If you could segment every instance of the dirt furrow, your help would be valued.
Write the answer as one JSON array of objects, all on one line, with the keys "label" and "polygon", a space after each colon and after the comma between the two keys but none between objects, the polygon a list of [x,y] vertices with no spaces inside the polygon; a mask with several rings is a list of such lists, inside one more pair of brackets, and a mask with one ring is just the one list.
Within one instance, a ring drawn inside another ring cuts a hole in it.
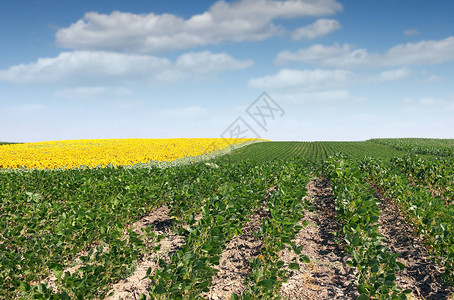
[{"label": "dirt furrow", "polygon": [[[355,282],[356,277],[353,273],[353,269],[345,264],[348,259],[348,257],[336,242],[334,234],[339,228],[335,220],[335,204],[331,189],[327,180],[314,178],[307,185],[308,197],[316,208],[314,212],[308,211],[305,212],[305,217],[300,222],[300,226],[304,222],[308,223],[307,227],[303,227],[293,240],[297,246],[303,246],[302,253],[310,258],[310,263],[300,263],[300,269],[295,271],[290,271],[291,275],[288,281],[281,286],[281,295],[288,299],[353,299],[357,297]],[[281,259],[288,264],[299,257],[292,251],[287,249],[280,253]]]},{"label": "dirt furrow", "polygon": [[136,269],[132,275],[126,278],[121,280],[112,286],[111,290],[107,293],[108,297],[106,299],[114,300],[121,299],[139,299],[141,294],[147,295],[150,287],[151,279],[144,279],[149,268],[151,268],[151,275],[158,267],[157,262],[159,258],[168,261],[171,255],[183,245],[185,237],[171,233],[170,229],[172,225],[172,220],[170,219],[168,207],[164,205],[130,226],[133,230],[142,235],[145,234],[144,229],[149,226],[153,227],[153,232],[157,235],[166,234],[165,238],[160,241],[156,246],[160,246],[159,250],[155,253],[151,253],[138,262]]},{"label": "dirt furrow", "polygon": [[[164,205],[155,209],[137,221],[126,226],[122,234],[123,239],[128,239],[127,230],[131,229],[144,238],[146,233],[145,228],[152,225],[154,235],[166,233],[166,237],[154,246],[160,245],[160,250],[156,253],[151,253],[145,256],[138,261],[136,269],[132,275],[125,279],[121,280],[113,286],[107,295],[112,294],[108,299],[135,299],[143,293],[146,294],[150,284],[150,280],[142,280],[150,266],[153,270],[157,268],[156,261],[158,256],[165,259],[174,252],[183,244],[184,237],[173,234],[169,231],[172,224],[169,214],[170,210],[166,205]],[[75,273],[83,264],[80,259],[80,257],[88,255],[90,251],[83,251],[74,258],[74,265],[63,270],[64,275],[67,271],[71,274]],[[53,273],[43,281],[55,291],[57,291],[56,278]],[[102,252],[109,251],[109,246],[97,241],[92,247],[93,254],[97,252],[97,246],[103,245]]]},{"label": "dirt furrow", "polygon": [[396,274],[396,283],[404,289],[413,289],[410,299],[452,299],[454,289],[444,286],[442,277],[443,269],[431,260],[428,250],[424,247],[422,241],[414,231],[412,227],[407,224],[403,216],[399,213],[399,209],[389,200],[385,199],[376,192],[376,196],[382,201],[380,205],[381,212],[379,222],[379,232],[386,237],[384,244],[393,253],[402,253],[396,260],[404,264],[406,268]]},{"label": "dirt furrow", "polygon": [[259,255],[262,245],[262,241],[256,238],[254,234],[260,230],[261,226],[261,219],[269,217],[269,213],[265,209],[267,200],[270,192],[275,190],[276,186],[266,191],[265,201],[260,208],[256,210],[247,223],[241,228],[242,233],[234,237],[226,246],[221,255],[219,266],[214,267],[219,270],[212,282],[209,292],[202,295],[205,298],[214,300],[229,299],[233,293],[240,295],[246,288],[244,280],[250,272],[249,259]]}]

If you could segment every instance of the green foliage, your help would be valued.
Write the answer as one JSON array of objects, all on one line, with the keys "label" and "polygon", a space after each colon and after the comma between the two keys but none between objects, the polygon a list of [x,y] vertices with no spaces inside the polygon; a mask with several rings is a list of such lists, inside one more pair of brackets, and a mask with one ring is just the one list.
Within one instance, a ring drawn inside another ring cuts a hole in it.
[{"label": "green foliage", "polygon": [[332,183],[333,192],[336,197],[336,208],[337,216],[342,225],[342,233],[345,243],[345,250],[351,254],[352,259],[346,263],[358,270],[358,291],[360,295],[358,299],[403,299],[409,291],[404,291],[395,283],[396,277],[395,273],[405,267],[396,261],[397,254],[390,254],[388,250],[381,242],[384,238],[378,231],[378,221],[380,214],[378,206],[379,200],[374,197],[374,191],[363,181],[361,171],[350,161],[342,157],[332,158],[326,162],[326,174]]},{"label": "green foliage", "polygon": [[[122,238],[123,227],[165,203],[170,206],[172,215],[178,224],[182,224],[203,206],[205,201],[209,201],[221,194],[231,190],[230,186],[244,186],[236,195],[240,192],[244,199],[250,190],[264,191],[266,179],[260,179],[261,185],[253,180],[254,165],[245,164],[216,168],[202,163],[173,168],[162,169],[144,168],[132,169],[123,167],[87,170],[13,172],[0,172],[0,209],[2,213],[0,220],[0,236],[3,240],[0,244],[0,298],[9,298],[20,290],[20,283],[40,282],[51,272],[58,274],[62,270],[72,265],[74,257],[82,251],[91,249],[94,243],[101,243],[109,250],[93,252],[82,258],[84,264],[75,274],[65,276],[56,283],[60,290],[76,297],[84,297],[102,296],[108,285],[129,274],[134,263],[147,249],[140,238],[130,232],[127,241]],[[35,289],[30,289],[29,293],[36,293]]]},{"label": "green foliage", "polygon": [[[75,276],[66,276],[60,283],[63,289],[78,285],[87,286],[95,284],[95,279],[99,279],[99,286],[103,287],[116,278],[120,277],[127,271],[124,265],[131,265],[143,247],[133,236],[130,240],[134,247],[127,247],[121,239],[121,232],[124,226],[156,207],[161,205],[165,199],[161,179],[162,172],[158,170],[143,170],[135,172],[121,168],[115,169],[107,168],[93,172],[86,170],[76,170],[64,172],[35,171],[31,172],[0,172],[0,209],[2,213],[0,220],[0,235],[5,242],[0,244],[0,281],[2,285],[0,295],[7,298],[16,292],[21,283],[40,282],[51,272],[57,273],[70,266],[74,257],[83,250],[88,250],[96,240],[110,247],[108,252],[97,252],[95,256],[104,269],[91,267],[92,255],[86,257],[84,265]],[[92,291],[88,286],[85,295],[91,295]],[[119,264],[111,264],[115,260]]]},{"label": "green foliage", "polygon": [[430,190],[444,199],[446,204],[453,204],[454,196],[454,162],[453,158],[447,157],[439,157],[435,156],[423,157],[413,154],[403,157],[391,159],[391,164],[395,169],[405,173],[407,177],[413,185],[415,184],[426,187]]},{"label": "green foliage", "polygon": [[440,139],[418,138],[401,138],[397,139],[373,139],[369,141],[376,143],[389,146],[394,148],[400,150],[416,154],[422,154],[444,156],[454,156],[454,139]]},{"label": "green foliage", "polygon": [[240,162],[238,161],[250,160],[258,162],[264,162],[276,160],[286,160],[298,157],[302,157],[316,164],[319,168],[324,165],[321,163],[330,156],[340,153],[349,158],[357,161],[369,156],[385,159],[389,159],[396,157],[404,156],[406,152],[400,151],[388,146],[383,145],[367,141],[363,142],[265,142],[249,145],[234,151],[230,154],[216,159],[219,161]]},{"label": "green foliage", "polygon": [[[297,230],[296,223],[302,215],[301,200],[308,177],[308,164],[302,158],[289,161],[277,161],[273,163],[260,163],[249,161],[238,163],[200,163],[165,169],[151,168],[110,168],[87,170],[8,172],[0,172],[0,208],[2,212],[0,234],[3,241],[0,245],[0,298],[12,298],[16,295],[31,296],[38,299],[71,297],[80,299],[105,297],[109,285],[131,273],[137,260],[147,252],[151,252],[153,245],[147,245],[141,236],[130,230],[124,239],[124,227],[165,203],[169,206],[176,232],[185,235],[185,245],[172,255],[170,263],[160,262],[161,270],[149,275],[155,283],[151,288],[151,296],[156,297],[196,297],[207,290],[216,271],[213,267],[219,263],[220,255],[227,241],[240,232],[252,211],[261,205],[267,188],[277,185],[280,189],[277,196],[270,197],[268,205],[272,217],[264,224],[261,234],[265,241],[264,254],[275,258],[274,250],[291,244],[290,240]],[[274,265],[270,264],[261,267],[263,274],[262,287],[269,291],[276,290],[283,277],[276,279]],[[75,257],[84,250],[89,252],[80,258],[82,263],[76,272],[63,274],[63,270],[71,266]],[[42,282],[52,272],[57,278],[57,293],[53,291]],[[195,223],[194,216],[200,212],[203,218]],[[264,294],[261,288],[250,293]],[[182,225],[191,225],[186,231]],[[273,233],[277,233],[280,237],[273,237]]]},{"label": "green foliage", "polygon": [[[172,299],[177,298],[190,299],[197,298],[202,293],[208,291],[212,280],[217,271],[214,267],[219,264],[220,256],[227,242],[236,234],[241,234],[241,229],[248,220],[248,216],[261,206],[264,198],[266,188],[277,185],[280,192],[271,192],[271,196],[267,200],[267,208],[270,213],[270,218],[265,219],[262,229],[259,234],[265,244],[262,249],[264,257],[276,259],[276,249],[280,249],[286,244],[291,244],[290,240],[297,231],[296,224],[302,215],[301,204],[301,199],[305,191],[300,189],[294,190],[297,184],[304,186],[309,181],[305,161],[298,159],[290,161],[281,161],[268,164],[258,164],[250,161],[237,164],[233,167],[229,164],[220,166],[219,171],[231,173],[218,183],[219,189],[217,193],[205,201],[202,211],[202,218],[187,230],[184,246],[172,255],[170,262],[160,264],[161,268],[149,276],[155,284],[151,288],[150,294],[152,298]],[[275,265],[270,262],[262,265],[262,259],[253,258],[251,262],[252,272],[249,280],[255,282],[257,288],[248,290],[244,296],[260,297],[276,290],[282,279],[277,280]],[[289,189],[289,193],[285,195],[282,189]],[[233,180],[226,181],[227,177]]]},{"label": "green foliage", "polygon": [[[278,290],[290,270],[297,270],[309,258],[291,241],[301,227],[296,224],[302,218],[305,204],[301,202],[310,173],[323,174],[331,180],[335,194],[338,220],[341,224],[346,249],[353,257],[348,263],[358,270],[360,299],[373,298],[380,299],[403,298],[408,291],[402,291],[395,283],[395,274],[404,267],[381,243],[383,238],[377,231],[378,202],[368,184],[373,182],[385,196],[394,200],[410,223],[416,228],[439,263],[445,267],[447,278],[454,284],[454,237],[452,224],[454,184],[453,161],[451,157],[421,157],[394,149],[392,144],[374,142],[264,142],[252,144],[206,162],[174,165],[169,169],[151,165],[130,167],[45,171],[0,171],[0,298],[31,297],[37,299],[74,299],[103,298],[111,284],[131,274],[138,260],[156,246],[125,227],[164,203],[168,205],[173,222],[172,230],[184,236],[184,245],[172,255],[169,262],[159,261],[159,271],[147,274],[152,280],[149,297],[156,298],[189,299],[198,297],[209,288],[225,245],[235,234],[239,234],[250,214],[263,204],[265,192],[270,187],[277,187],[266,201],[267,218],[263,218],[261,230],[256,235],[263,243],[260,256],[250,260],[251,274],[246,278],[247,288],[243,295],[232,295],[232,299],[270,299],[278,297]],[[301,257],[285,266],[276,254],[287,246]],[[75,264],[73,259],[83,252],[79,269],[71,275],[63,271]],[[57,278],[55,292],[44,284],[44,278],[53,273]],[[341,152],[343,157],[328,157]],[[195,221],[195,215],[200,215],[202,219]],[[432,154],[444,152],[427,150]]]},{"label": "green foliage", "polygon": [[[441,195],[452,195],[452,189],[454,184],[452,174],[453,168],[451,163],[443,163],[450,160],[436,158],[424,159],[413,156],[394,160],[390,163],[385,163],[378,160],[368,159],[360,163],[363,174],[376,184],[386,197],[392,199],[410,224],[412,224],[422,237],[427,247],[438,263],[445,267],[445,277],[452,285],[454,281],[454,227],[452,223],[452,217],[454,213],[454,207],[448,198],[444,199],[440,196],[433,196],[433,189],[439,187],[443,188]],[[440,177],[443,173],[447,176]]]},{"label": "green foliage", "polygon": [[[307,171],[307,163],[301,160],[294,159],[287,162],[283,165],[278,165],[273,173],[277,178],[274,184],[277,186],[276,191],[272,192],[266,202],[270,217],[262,219],[262,226],[260,231],[257,236],[262,242],[261,254],[259,258],[255,258],[250,261],[251,272],[246,281],[247,287],[243,295],[245,299],[248,297],[255,299],[269,299],[278,298],[278,292],[279,288],[283,282],[288,277],[288,273],[284,266],[284,262],[279,261],[278,252],[286,248],[293,249],[297,255],[301,255],[301,261],[307,261],[305,256],[301,254],[301,249],[292,241],[297,233],[303,228],[297,224],[304,216],[304,212],[302,199],[306,192],[302,187],[306,186],[309,179]],[[299,261],[290,262],[289,268],[294,270],[299,269]]]}]

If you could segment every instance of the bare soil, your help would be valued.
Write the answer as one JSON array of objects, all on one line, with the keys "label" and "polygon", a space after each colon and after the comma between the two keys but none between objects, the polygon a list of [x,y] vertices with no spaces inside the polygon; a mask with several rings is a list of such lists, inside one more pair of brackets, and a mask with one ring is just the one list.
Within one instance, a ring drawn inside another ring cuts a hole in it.
[{"label": "bare soil", "polygon": [[246,288],[244,280],[248,275],[250,271],[249,262],[249,258],[259,256],[262,245],[262,241],[256,238],[254,234],[260,230],[261,226],[261,219],[269,217],[269,212],[265,211],[266,203],[270,192],[275,190],[275,186],[266,191],[264,202],[261,207],[254,212],[250,217],[249,221],[241,229],[242,233],[234,237],[231,241],[227,243],[226,247],[221,255],[220,262],[216,268],[219,270],[213,280],[208,293],[202,295],[202,297],[215,300],[222,299],[229,299],[233,293],[241,295]]},{"label": "bare soil", "polygon": [[150,288],[151,282],[149,279],[143,279],[146,275],[148,269],[151,268],[151,275],[158,267],[157,261],[160,259],[169,260],[171,255],[183,245],[184,241],[184,237],[171,233],[170,229],[172,225],[172,221],[169,216],[169,208],[165,205],[164,205],[138,221],[130,226],[135,231],[139,234],[143,235],[145,234],[144,229],[149,226],[152,226],[154,233],[158,235],[166,233],[165,238],[159,242],[160,248],[158,252],[147,255],[140,261],[138,263],[136,269],[132,275],[114,284],[111,289],[106,295],[110,295],[105,299],[139,299],[141,294],[147,295]]},{"label": "bare soil", "polygon": [[[156,261],[160,258],[167,260],[183,243],[184,237],[171,233],[170,228],[172,225],[172,221],[169,216],[169,209],[165,204],[144,216],[137,221],[126,226],[122,234],[123,238],[127,240],[127,230],[131,229],[144,238],[146,233],[145,228],[149,226],[153,228],[152,232],[157,235],[166,234],[164,239],[154,246],[160,245],[160,250],[156,253],[151,253],[141,258],[137,263],[136,269],[132,275],[125,279],[121,280],[112,286],[111,290],[106,295],[113,294],[105,299],[139,299],[142,293],[147,294],[151,281],[144,278],[149,267],[153,272],[157,267]],[[88,255],[89,250],[79,253],[73,260],[73,266],[66,268],[63,273],[69,272],[71,275],[83,265],[79,257]],[[44,281],[50,287],[57,292],[56,280],[58,280],[52,272]],[[92,245],[93,253],[97,252],[96,246],[103,245],[103,252],[109,250],[109,247],[100,242],[97,242]]]},{"label": "bare soil", "polygon": [[[355,299],[357,296],[355,281],[356,277],[353,273],[353,269],[344,263],[349,259],[341,247],[336,243],[334,233],[340,229],[335,219],[335,204],[333,195],[328,180],[314,178],[306,186],[308,193],[307,197],[312,200],[313,205],[316,207],[316,211],[305,211],[305,216],[300,222],[300,226],[304,221],[309,222],[307,226],[300,230],[293,241],[298,246],[303,246],[302,254],[307,255],[311,261],[310,263],[300,263],[300,269],[296,271],[291,271],[289,280],[283,284],[280,291],[282,296],[288,299]],[[280,253],[281,259],[288,264],[299,257],[291,250],[286,249]]]},{"label": "bare soil", "polygon": [[379,232],[386,237],[384,244],[393,253],[401,253],[396,260],[404,264],[406,268],[397,274],[396,283],[404,289],[413,289],[410,299],[451,299],[454,289],[449,287],[445,286],[442,277],[444,269],[431,260],[429,252],[424,246],[422,241],[411,226],[407,224],[403,216],[399,213],[399,209],[389,200],[376,193],[376,196],[382,201],[380,205],[381,213],[379,221]]}]

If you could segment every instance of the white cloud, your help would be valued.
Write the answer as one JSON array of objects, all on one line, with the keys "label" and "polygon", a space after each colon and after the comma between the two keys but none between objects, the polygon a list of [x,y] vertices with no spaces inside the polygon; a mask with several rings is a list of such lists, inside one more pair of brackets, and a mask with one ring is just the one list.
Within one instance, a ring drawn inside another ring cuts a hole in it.
[{"label": "white cloud", "polygon": [[150,56],[140,55],[131,55],[108,52],[96,51],[75,51],[73,52],[64,52],[53,58],[40,58],[34,63],[15,65],[6,70],[0,70],[0,80],[15,82],[53,82],[76,79],[80,79],[86,81],[107,77],[116,78],[140,78],[162,70],[171,67],[171,63],[168,59],[158,58]]},{"label": "white cloud", "polygon": [[131,95],[133,92],[129,89],[122,87],[93,86],[85,86],[81,87],[77,87],[75,88],[58,90],[54,92],[54,97],[61,98],[86,99],[90,99],[98,97],[122,97]]},{"label": "white cloud", "polygon": [[[398,66],[419,65],[432,65],[454,60],[454,36],[441,40],[425,40],[414,43],[400,44],[391,48],[387,51],[383,53],[369,53],[367,49],[352,49],[350,45],[341,46],[337,44],[333,44],[333,46],[327,46],[317,45],[295,52],[285,51],[278,54],[275,62],[282,63],[297,61],[304,63],[318,63],[327,66],[341,68],[368,67]],[[318,55],[317,50],[321,50]]]},{"label": "white cloud", "polygon": [[248,84],[250,87],[264,89],[284,89],[289,88],[311,90],[325,89],[334,86],[343,85],[352,81],[354,75],[352,72],[344,70],[321,70],[323,69],[306,70],[282,69],[276,74],[258,78],[251,79]]},{"label": "white cloud", "polygon": [[203,117],[207,116],[208,112],[208,110],[204,108],[197,106],[191,106],[189,107],[185,107],[166,110],[164,110],[158,113],[158,116],[162,118],[180,119],[197,118]]},{"label": "white cloud", "polygon": [[300,40],[301,38],[312,39],[326,35],[332,32],[341,28],[340,24],[337,20],[329,19],[320,19],[311,24],[297,29],[293,32],[292,37],[295,40]]},{"label": "white cloud", "polygon": [[140,14],[124,13],[116,11],[109,15],[92,12],[86,13],[84,18],[66,28],[59,29],[56,35],[57,44],[66,48],[93,50],[104,50],[135,51],[152,53],[157,51],[176,50],[219,43],[225,41],[263,40],[280,33],[283,29],[279,26],[274,24],[273,20],[284,18],[285,19],[309,16],[321,16],[332,15],[342,10],[342,5],[334,0],[289,0],[285,1],[265,0],[242,0],[231,3],[218,1],[205,12],[186,19],[170,14]]},{"label": "white cloud", "polygon": [[414,36],[419,34],[419,31],[415,29],[407,29],[403,31],[404,35],[409,36]]},{"label": "white cloud", "polygon": [[437,75],[431,75],[429,76],[421,82],[425,83],[428,83],[439,82],[443,80],[443,78]]},{"label": "white cloud", "polygon": [[204,52],[193,53],[193,52],[184,54],[179,57],[176,62],[175,68],[184,72],[190,72],[194,74],[199,74],[203,75],[212,74],[239,69],[247,68],[253,65],[253,62],[250,60],[242,61],[238,61],[233,58],[225,53],[214,54],[208,51],[202,51]]},{"label": "white cloud", "polygon": [[338,90],[331,90],[316,92],[289,93],[279,94],[275,94],[275,99],[278,99],[283,102],[291,104],[297,104],[320,103],[324,104],[329,103],[340,103],[353,102],[357,103],[361,102],[365,102],[367,99],[363,97],[359,97],[352,95],[349,91],[340,89]]},{"label": "white cloud", "polygon": [[420,112],[427,113],[428,111],[433,112],[450,112],[454,111],[454,97],[450,100],[442,99],[431,97],[424,97],[419,99],[408,98],[404,100],[404,109],[411,112]]},{"label": "white cloud", "polygon": [[408,65],[412,64],[417,65],[425,65],[441,63],[450,60],[454,60],[454,36],[445,39],[436,41],[432,40],[413,43],[401,44],[394,47],[389,50],[382,56],[386,65]]},{"label": "white cloud", "polygon": [[279,53],[276,58],[274,62],[277,64],[283,64],[294,61],[304,63],[313,63],[345,53],[348,53],[353,47],[352,45],[346,44],[341,45],[335,42],[332,46],[325,46],[320,44],[316,44],[308,48],[298,50],[297,52],[293,52],[286,50]]},{"label": "white cloud", "polygon": [[176,81],[196,75],[215,75],[222,72],[246,68],[253,64],[251,60],[239,61],[224,53],[216,54],[206,51],[198,53],[189,53],[181,55],[174,64],[168,59],[146,55],[126,54],[98,51],[75,51],[73,52],[64,52],[53,58],[42,58],[33,63],[17,65],[13,66],[6,70],[0,70],[0,81],[5,81],[22,83],[63,82],[70,82],[75,85],[95,85],[95,87],[83,88],[71,92],[81,95],[95,94],[102,92],[102,88],[96,87],[101,83],[110,82],[116,80],[127,82],[135,81],[146,82]]},{"label": "white cloud", "polygon": [[374,81],[378,81],[382,82],[387,81],[391,81],[404,79],[410,76],[411,75],[411,71],[406,67],[405,67],[397,69],[384,71],[380,73],[381,74],[377,76],[372,79]]},{"label": "white cloud", "polygon": [[143,104],[143,100],[133,99],[123,99],[119,100],[115,100],[105,101],[105,105],[110,108],[114,110],[120,110],[122,111],[135,109]]}]

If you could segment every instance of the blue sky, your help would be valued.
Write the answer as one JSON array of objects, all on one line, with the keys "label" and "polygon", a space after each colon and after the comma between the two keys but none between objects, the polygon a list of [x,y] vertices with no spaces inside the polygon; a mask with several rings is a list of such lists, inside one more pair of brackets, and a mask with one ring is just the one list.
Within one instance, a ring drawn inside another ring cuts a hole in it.
[{"label": "blue sky", "polygon": [[[227,137],[240,131],[244,136],[253,137],[258,136],[273,140],[362,140],[377,137],[426,137],[453,138],[454,120],[454,2],[442,0],[434,2],[424,1],[247,0],[231,1],[71,1],[42,0],[38,1],[10,1],[3,4],[0,13],[0,29],[2,40],[0,51],[0,141],[34,141],[93,138]],[[265,90],[273,100],[259,98]]]}]

